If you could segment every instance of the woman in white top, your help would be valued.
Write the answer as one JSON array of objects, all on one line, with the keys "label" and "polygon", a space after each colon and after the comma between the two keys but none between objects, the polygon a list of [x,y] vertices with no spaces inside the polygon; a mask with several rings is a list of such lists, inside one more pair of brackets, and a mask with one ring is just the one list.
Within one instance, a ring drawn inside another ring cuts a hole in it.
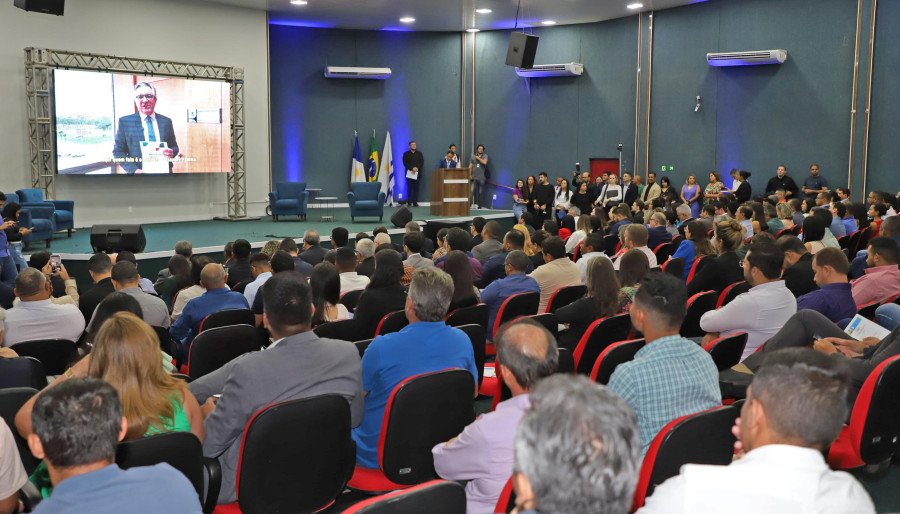
[{"label": "woman in white top", "polygon": [[582,215],[578,217],[576,224],[576,231],[572,233],[566,242],[566,252],[571,254],[586,236],[591,230],[590,216],[586,215]]},{"label": "woman in white top", "polygon": [[573,194],[569,187],[568,181],[566,179],[562,179],[559,188],[556,192],[554,202],[554,208],[558,219],[566,215],[571,206],[571,201]]},{"label": "woman in white top", "polygon": [[339,302],[340,294],[340,275],[334,265],[326,261],[315,266],[310,277],[310,284],[313,302],[315,309],[312,321],[313,326],[326,322],[350,319],[350,314],[346,307]]},{"label": "woman in white top", "polygon": [[604,208],[611,207],[621,202],[623,198],[621,186],[617,184],[617,178],[615,175],[611,175],[608,180],[606,185],[602,189],[594,205],[598,205]]}]

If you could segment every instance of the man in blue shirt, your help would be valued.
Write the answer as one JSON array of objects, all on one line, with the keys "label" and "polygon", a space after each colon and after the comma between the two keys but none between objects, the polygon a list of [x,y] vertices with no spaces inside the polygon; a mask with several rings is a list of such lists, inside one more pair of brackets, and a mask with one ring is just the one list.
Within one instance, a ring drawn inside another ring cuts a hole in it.
[{"label": "man in blue shirt", "polygon": [[645,454],[653,439],[662,428],[673,419],[721,405],[718,370],[710,355],[696,343],[679,335],[679,331],[686,312],[686,286],[682,280],[666,273],[652,273],[643,280],[631,306],[630,313],[633,328],[643,334],[647,344],[639,350],[632,361],[618,366],[610,379],[609,388],[632,406],[637,414],[642,450]]},{"label": "man in blue shirt", "polygon": [[819,165],[814,163],[810,165],[810,174],[804,181],[802,191],[806,196],[807,200],[813,201],[819,193],[827,192],[829,187],[826,179],[820,176],[820,169]]},{"label": "man in blue shirt", "polygon": [[[523,233],[517,230],[510,230],[504,237],[502,252],[489,258],[483,265],[483,273],[481,281],[477,286],[484,288],[488,286],[495,281],[505,277],[506,261],[507,256],[512,252],[516,250],[524,250],[525,237]],[[533,264],[529,259],[527,273],[533,272]]]},{"label": "man in blue shirt", "polygon": [[832,214],[835,218],[840,220],[844,227],[846,235],[849,235],[858,230],[857,222],[851,213],[848,212],[847,205],[841,202],[832,202],[831,209]]},{"label": "man in blue shirt", "polygon": [[207,291],[200,296],[189,301],[185,306],[180,317],[170,328],[170,335],[181,344],[185,356],[193,339],[199,331],[199,325],[204,318],[213,313],[228,309],[249,309],[249,304],[242,293],[231,291],[226,285],[227,273],[222,265],[215,263],[210,263],[205,266],[201,272],[201,284]]},{"label": "man in blue shirt", "polygon": [[196,490],[182,473],[165,464],[121,470],[115,463],[117,443],[124,438],[128,428],[116,390],[106,382],[90,378],[73,378],[47,389],[36,399],[31,416],[34,433],[28,435],[28,444],[33,454],[47,464],[54,489],[52,495],[40,503],[34,512],[42,514],[109,513],[124,513],[137,514],[166,512],[192,514],[200,514],[201,508]]},{"label": "man in blue shirt", "polygon": [[397,384],[410,377],[449,368],[460,368],[469,371],[473,377],[473,398],[477,388],[477,373],[472,345],[467,335],[460,330],[449,326],[443,321],[448,309],[453,292],[453,279],[438,268],[431,267],[416,270],[413,274],[405,307],[405,312],[410,324],[399,332],[377,337],[365,351],[362,361],[363,388],[366,393],[363,421],[359,427],[353,429],[353,438],[357,445],[357,465],[372,469],[379,469],[378,448],[380,433],[387,402]]},{"label": "man in blue shirt", "polygon": [[833,322],[851,318],[856,314],[857,307],[852,295],[851,288],[848,279],[850,264],[846,256],[841,250],[829,247],[821,250],[814,255],[812,265],[815,275],[814,280],[820,288],[797,298],[797,310],[808,309],[820,312]]},{"label": "man in blue shirt", "polygon": [[489,316],[487,328],[488,335],[492,332],[496,316],[503,302],[509,297],[516,294],[531,292],[540,293],[540,287],[536,280],[527,274],[533,269],[531,260],[522,250],[513,250],[504,258],[504,268],[506,277],[493,282],[482,291],[481,301],[489,306]]}]

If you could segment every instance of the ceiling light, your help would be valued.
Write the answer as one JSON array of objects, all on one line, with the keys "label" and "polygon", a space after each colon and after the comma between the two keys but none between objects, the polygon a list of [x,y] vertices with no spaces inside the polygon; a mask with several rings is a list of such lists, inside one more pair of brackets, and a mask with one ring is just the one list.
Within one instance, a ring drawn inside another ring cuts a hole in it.
[{"label": "ceiling light", "polygon": [[492,10],[488,8],[480,8],[475,10],[475,12],[479,14],[488,14],[492,13]]},{"label": "ceiling light", "polygon": [[466,32],[471,33],[475,33],[480,32],[480,30],[476,28],[470,28],[466,30]]},{"label": "ceiling light", "polygon": [[551,25],[555,25],[557,22],[553,20],[544,20],[540,23],[542,23],[542,25],[547,25],[547,26]]},{"label": "ceiling light", "polygon": [[403,17],[398,20],[402,23],[411,23],[415,22],[415,18],[411,17]]},{"label": "ceiling light", "polygon": [[645,6],[641,3],[632,3],[626,6],[628,9],[633,10],[640,9],[644,7]]},{"label": "ceiling light", "polygon": [[303,6],[308,4],[307,0],[292,0],[289,2],[293,5]]}]

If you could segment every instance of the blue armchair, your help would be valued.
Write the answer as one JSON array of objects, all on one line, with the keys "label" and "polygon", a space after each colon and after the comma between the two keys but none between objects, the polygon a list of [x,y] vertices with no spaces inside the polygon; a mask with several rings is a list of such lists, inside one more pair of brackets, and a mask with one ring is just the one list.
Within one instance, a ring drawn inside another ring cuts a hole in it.
[{"label": "blue armchair", "polygon": [[68,200],[45,200],[43,194],[43,190],[36,188],[25,189],[17,190],[16,193],[20,199],[23,208],[29,208],[37,204],[50,205],[53,209],[54,231],[59,230],[67,230],[68,237],[71,237],[72,230],[74,229],[74,201]]},{"label": "blue armchair", "polygon": [[377,216],[380,222],[383,217],[383,213],[386,194],[381,191],[381,182],[355,182],[350,184],[351,191],[347,193],[351,214],[352,222],[358,216]]},{"label": "blue armchair", "polygon": [[306,182],[280,182],[275,184],[275,191],[269,193],[269,200],[272,218],[277,221],[279,215],[296,215],[305,221],[307,213],[307,204],[309,193],[306,189]]},{"label": "blue armchair", "polygon": [[[21,238],[26,249],[29,247],[31,242],[37,240],[45,240],[47,248],[50,248],[52,237],[56,229],[53,206],[45,203],[43,204],[31,204],[26,208],[23,207],[20,211],[19,220],[19,227],[29,228],[33,231],[28,235]],[[7,195],[8,200],[11,195]]]}]

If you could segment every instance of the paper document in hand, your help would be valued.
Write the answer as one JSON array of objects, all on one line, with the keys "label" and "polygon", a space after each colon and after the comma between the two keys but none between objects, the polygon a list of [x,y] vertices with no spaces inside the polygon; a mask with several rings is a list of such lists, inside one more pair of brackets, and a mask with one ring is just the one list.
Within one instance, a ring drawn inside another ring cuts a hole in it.
[{"label": "paper document in hand", "polygon": [[890,334],[890,331],[871,321],[857,314],[851,320],[845,329],[846,333],[853,338],[860,341],[868,337],[874,337],[880,340]]},{"label": "paper document in hand", "polygon": [[416,171],[411,170],[407,170],[406,177],[407,178],[415,180],[419,179],[418,178],[418,174],[420,174]]},{"label": "paper document in hand", "polygon": [[164,155],[163,151],[168,148],[167,143],[155,141],[151,142],[145,141],[141,141],[142,164],[140,168],[144,174],[169,174],[169,159]]}]

